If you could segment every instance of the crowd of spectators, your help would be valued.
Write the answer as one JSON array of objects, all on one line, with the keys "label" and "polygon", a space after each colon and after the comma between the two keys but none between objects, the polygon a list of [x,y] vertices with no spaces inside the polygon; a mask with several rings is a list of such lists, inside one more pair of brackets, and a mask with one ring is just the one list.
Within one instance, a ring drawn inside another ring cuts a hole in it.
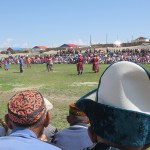
[{"label": "crowd of spectators", "polygon": [[[57,52],[57,54],[52,54],[54,64],[71,64],[76,63],[76,61],[78,57],[78,53],[81,53],[84,59],[84,63],[86,64],[90,64],[92,59],[94,55],[96,52],[99,59],[99,64],[111,64],[112,62],[116,62],[124,60],[135,62],[135,63],[148,64],[150,63],[150,50],[148,49],[132,49],[126,48],[128,49],[117,50],[119,49],[106,49],[105,51],[100,49],[99,50],[95,50],[87,49],[83,52],[84,51],[75,51]],[[30,56],[32,65],[33,64],[41,64],[46,63],[46,59],[47,55],[42,54],[40,55],[34,55]],[[17,55],[13,56],[14,55],[10,55],[9,57],[8,55],[8,60],[9,64],[18,64],[19,62],[19,57],[21,56]],[[1,58],[1,63],[3,64],[5,59],[6,58]],[[26,59],[26,55],[24,55],[23,57],[24,61]]]}]

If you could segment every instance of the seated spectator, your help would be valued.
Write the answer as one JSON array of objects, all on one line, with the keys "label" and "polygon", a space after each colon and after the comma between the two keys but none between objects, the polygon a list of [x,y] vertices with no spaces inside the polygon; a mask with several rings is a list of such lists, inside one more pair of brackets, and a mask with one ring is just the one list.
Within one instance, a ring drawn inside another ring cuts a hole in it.
[{"label": "seated spectator", "polygon": [[4,120],[2,119],[0,119],[0,138],[2,136],[6,136],[9,129],[8,128]]},{"label": "seated spectator", "polygon": [[[48,141],[46,142],[51,143],[52,140],[56,132],[58,132],[57,128],[53,126],[50,124],[45,128],[44,129],[41,139],[41,140]],[[53,105],[49,102],[51,101],[48,101],[45,97],[44,100],[46,104],[46,109],[49,114],[50,112],[50,111],[53,107]]]},{"label": "seated spectator", "polygon": [[[52,139],[53,138],[55,133],[58,131],[56,127],[55,127],[50,124],[45,128],[44,129],[42,136],[38,139],[40,139],[49,143],[51,143]],[[5,136],[11,134],[12,130],[8,128],[5,122],[0,119],[0,125],[1,123],[0,130],[0,136]],[[54,107],[53,106],[50,102],[51,101],[48,101],[45,97],[44,99],[46,106],[47,113],[48,111],[50,114],[50,110]]]},{"label": "seated spectator", "polygon": [[40,149],[47,150],[60,150],[60,148],[42,141],[38,139],[42,135],[44,128],[48,126],[49,124],[50,119],[50,115],[46,110],[46,108],[43,96],[38,91],[34,90],[26,90],[19,92],[12,97],[9,101],[7,107],[8,105],[8,114],[5,115],[5,119],[8,127],[13,130],[9,136],[0,137],[0,149],[5,150],[22,150],[26,149],[31,150],[35,149],[36,150],[42,150]]},{"label": "seated spectator", "polygon": [[7,135],[6,134],[5,128],[2,126],[0,126],[0,137],[3,136]]},{"label": "seated spectator", "polygon": [[54,143],[60,146],[66,150],[80,150],[84,148],[92,145],[92,143],[88,135],[87,129],[87,125],[89,122],[88,118],[87,117],[84,113],[80,111],[76,108],[74,103],[71,103],[69,107],[69,116],[67,116],[67,120],[70,125],[70,127],[65,129],[61,131],[59,131],[55,134],[53,142]]},{"label": "seated spectator", "polygon": [[43,134],[45,135],[48,143],[51,143],[54,137],[54,135],[58,132],[57,128],[50,124],[45,128],[44,129]]},{"label": "seated spectator", "polygon": [[83,150],[106,150],[110,149],[118,148],[122,150],[144,150],[150,146],[150,107],[150,79],[149,72],[140,66],[134,63],[126,61],[115,63],[111,65],[106,69],[102,75],[97,89],[94,90],[82,97],[76,102],[76,106],[88,116],[90,121],[91,127],[89,127],[89,134],[93,142],[98,143],[92,147]]}]

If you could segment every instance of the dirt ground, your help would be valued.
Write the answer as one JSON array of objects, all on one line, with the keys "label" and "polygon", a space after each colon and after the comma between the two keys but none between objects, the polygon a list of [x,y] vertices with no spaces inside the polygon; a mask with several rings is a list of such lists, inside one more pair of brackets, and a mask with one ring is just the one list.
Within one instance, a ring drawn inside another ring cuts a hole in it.
[{"label": "dirt ground", "polygon": [[8,92],[0,92],[1,97],[0,100],[0,101],[9,100],[14,94],[14,92],[10,92],[12,91]]}]

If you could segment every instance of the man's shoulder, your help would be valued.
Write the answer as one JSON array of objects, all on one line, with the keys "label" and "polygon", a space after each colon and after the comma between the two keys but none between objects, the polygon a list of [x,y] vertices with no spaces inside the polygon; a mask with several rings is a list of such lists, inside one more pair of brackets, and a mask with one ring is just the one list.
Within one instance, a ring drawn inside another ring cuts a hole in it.
[{"label": "man's shoulder", "polygon": [[[13,149],[18,150],[20,149],[20,146],[22,150],[26,149],[26,147],[30,147],[29,148],[28,150],[32,150],[33,148],[37,150],[42,150],[40,149],[49,150],[62,150],[61,148],[55,145],[51,144],[48,143],[35,138],[31,139],[33,138],[20,138],[13,136],[3,136],[5,137],[0,137],[0,149],[6,150],[7,149],[11,149],[9,150]],[[34,142],[34,146],[33,144]]]},{"label": "man's shoulder", "polygon": [[58,134],[65,134],[63,133],[69,132],[67,131],[71,129],[68,128],[64,128],[66,129],[59,130],[56,134],[60,135]]},{"label": "man's shoulder", "polygon": [[72,132],[73,131],[69,128],[64,128],[66,129],[60,130],[59,131],[55,133],[54,137],[57,138],[55,137],[59,137],[63,136],[64,138],[65,134],[67,136],[71,134]]},{"label": "man's shoulder", "polygon": [[66,136],[76,133],[74,134],[77,134],[78,135],[86,133],[85,134],[86,136],[87,132],[87,128],[75,127],[70,126],[70,127],[64,129],[59,131],[56,133],[55,132],[55,137],[59,137],[67,135]]},{"label": "man's shoulder", "polygon": [[[63,150],[61,148],[54,144],[50,143],[49,143],[42,141],[43,143],[42,149],[47,150]],[[37,149],[36,148],[36,150],[37,150]]]},{"label": "man's shoulder", "polygon": [[44,132],[53,132],[57,131],[57,128],[51,125],[48,125],[48,127],[44,128]]}]

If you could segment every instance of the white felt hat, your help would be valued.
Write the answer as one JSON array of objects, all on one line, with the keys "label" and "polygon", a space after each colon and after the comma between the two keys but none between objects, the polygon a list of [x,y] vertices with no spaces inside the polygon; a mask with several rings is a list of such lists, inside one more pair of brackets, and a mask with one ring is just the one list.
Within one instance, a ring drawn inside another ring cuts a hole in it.
[{"label": "white felt hat", "polygon": [[100,79],[98,88],[92,91],[81,98],[81,99],[85,98],[89,98],[99,103],[104,104],[115,107],[127,110],[130,110],[138,112],[142,112],[148,114],[150,114],[150,81],[148,72],[145,69],[138,65],[132,62],[124,61],[120,61],[122,62],[118,62],[111,65],[105,70]]},{"label": "white felt hat", "polygon": [[144,112],[145,113],[150,114],[150,80],[149,80],[147,72],[140,66],[134,63],[125,61],[121,61],[123,62],[116,63],[114,64],[106,71],[101,80],[101,83],[99,87],[98,98],[98,102],[104,104],[124,109],[129,110],[140,112]]},{"label": "white felt hat", "polygon": [[92,127],[95,133],[101,137],[111,142],[116,143],[123,145],[134,146],[140,146],[145,144],[150,143],[150,73],[145,69],[141,66],[135,63],[127,61],[121,61],[113,64],[106,68],[106,69],[100,78],[98,87],[92,91],[81,97],[76,103],[76,107],[85,113],[88,117],[90,121]]}]

